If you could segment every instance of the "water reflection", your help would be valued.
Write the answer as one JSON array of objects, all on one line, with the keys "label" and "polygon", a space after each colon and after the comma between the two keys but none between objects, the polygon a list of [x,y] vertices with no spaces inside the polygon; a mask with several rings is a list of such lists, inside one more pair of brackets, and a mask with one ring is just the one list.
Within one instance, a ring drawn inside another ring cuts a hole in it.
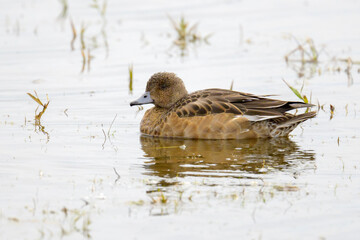
[{"label": "water reflection", "polygon": [[257,178],[259,174],[266,174],[270,172],[290,170],[299,171],[310,163],[315,159],[315,154],[311,151],[301,150],[296,143],[287,138],[265,139],[235,140],[194,140],[174,139],[156,138],[141,136],[140,141],[147,160],[143,166],[146,170],[145,174],[168,178],[191,176],[226,177],[246,178],[253,177]]},{"label": "water reflection", "polygon": [[310,62],[296,61],[288,61],[287,64],[287,66],[291,69],[297,74],[298,78],[302,78],[309,79],[313,78],[318,72],[319,74],[319,69],[320,69],[317,63]]}]

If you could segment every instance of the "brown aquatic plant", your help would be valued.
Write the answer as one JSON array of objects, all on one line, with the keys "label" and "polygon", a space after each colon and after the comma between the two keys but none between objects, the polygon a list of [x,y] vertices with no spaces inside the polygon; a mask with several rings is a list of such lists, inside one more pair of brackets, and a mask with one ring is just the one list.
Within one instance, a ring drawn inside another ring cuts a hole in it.
[{"label": "brown aquatic plant", "polygon": [[[87,63],[90,63],[91,60],[89,59],[90,57],[90,53],[88,50],[88,56],[86,56],[86,52],[85,35],[86,27],[82,24],[80,32],[80,39],[81,47],[82,65],[81,72],[82,74],[85,70]],[[88,70],[90,69],[89,67]]]},{"label": "brown aquatic plant", "polygon": [[330,105],[330,120],[333,118],[335,110],[335,108],[331,103]]},{"label": "brown aquatic plant", "polygon": [[132,95],[133,89],[133,64],[130,64],[128,68],[129,76],[129,91]]},{"label": "brown aquatic plant", "polygon": [[[333,57],[326,60],[325,66],[323,66],[319,60],[320,53],[325,49],[323,48],[319,50],[318,49],[315,44],[313,39],[309,38],[302,42],[301,42],[293,36],[290,36],[297,42],[297,47],[292,50],[285,55],[284,58],[286,62],[298,75],[301,78],[308,74],[307,78],[311,78],[315,74],[321,75],[323,71],[340,72],[346,73],[348,81],[348,86],[353,85],[353,80],[352,71],[353,65],[360,65],[360,61],[356,61],[349,57],[341,58],[337,57]],[[346,64],[346,67],[341,65]]]},{"label": "brown aquatic plant", "polygon": [[274,185],[273,188],[278,191],[287,192],[292,192],[299,191],[299,187],[298,187],[294,185]]},{"label": "brown aquatic plant", "polygon": [[68,8],[69,10],[68,1],[66,0],[59,0],[60,3],[62,7],[61,13],[59,14],[58,19],[65,19],[68,15]]},{"label": "brown aquatic plant", "polygon": [[101,16],[101,17],[105,18],[107,7],[107,1],[105,0],[103,1],[102,6],[99,4],[97,0],[93,0],[91,5],[89,6],[91,7],[98,10],[98,11]]},{"label": "brown aquatic plant", "polygon": [[76,30],[75,25],[72,19],[70,17],[70,23],[72,34],[72,38],[70,44],[71,50],[75,50],[75,43],[77,38],[79,38],[80,44],[80,51],[82,59],[81,73],[83,73],[87,67],[87,71],[89,72],[91,68],[91,62],[94,57],[91,53],[92,50],[99,47],[98,42],[98,38],[100,35],[103,39],[104,45],[106,52],[106,58],[109,54],[109,46],[107,38],[106,27],[107,23],[106,16],[107,4],[107,0],[105,0],[100,4],[98,0],[93,0],[90,7],[96,9],[99,14],[101,18],[100,25],[101,23],[101,28],[100,33],[96,34],[93,36],[85,36],[86,31],[89,26],[82,23],[79,31]]},{"label": "brown aquatic plant", "polygon": [[84,38],[85,34],[86,28],[84,24],[81,25],[80,35],[81,49],[84,50],[86,49],[85,40],[85,36]]},{"label": "brown aquatic plant", "polygon": [[[295,49],[291,50],[288,54],[285,55],[285,60],[286,62],[293,61],[299,61],[303,63],[316,63],[318,62],[319,54],[320,53],[317,49],[315,45],[313,40],[309,37],[305,42],[301,43],[294,37],[294,38],[298,45]],[[300,58],[294,57],[296,58],[289,58],[295,56],[296,54],[300,54]]]},{"label": "brown aquatic plant", "polygon": [[85,50],[83,49],[81,49],[82,60],[82,64],[81,73],[83,73],[85,71],[86,63],[87,62],[86,57]]},{"label": "brown aquatic plant", "polygon": [[84,25],[82,25],[80,33],[81,48],[82,64],[81,72],[82,74],[85,70],[87,65],[87,69],[89,73],[90,70],[91,62],[94,57],[91,53],[89,46],[87,49],[84,38],[85,32],[86,29]]},{"label": "brown aquatic plant", "polygon": [[42,116],[45,112],[50,102],[50,101],[47,94],[47,102],[44,104],[40,99],[38,96],[36,91],[34,91],[35,95],[35,96],[30,93],[27,93],[30,97],[42,107],[42,109],[38,114],[37,111],[39,106],[36,108],[35,113],[35,131],[40,131],[47,136],[47,142],[48,142],[50,137],[48,133],[48,132],[45,131],[45,127],[41,124],[41,118]]},{"label": "brown aquatic plant", "polygon": [[317,71],[320,75],[322,71],[318,68],[319,58],[320,53],[323,49],[319,51],[315,45],[314,41],[310,38],[306,39],[305,41],[301,42],[293,36],[291,37],[297,42],[297,47],[287,53],[284,57],[287,64],[297,73],[300,78],[306,75],[310,75],[307,77],[312,77]]},{"label": "brown aquatic plant", "polygon": [[70,23],[73,35],[73,37],[70,44],[71,45],[71,49],[72,51],[75,50],[74,44],[77,37],[77,34],[76,29],[72,20],[73,19],[70,19]]},{"label": "brown aquatic plant", "polygon": [[44,104],[39,98],[36,91],[34,91],[35,95],[35,96],[30,93],[27,93],[31,98],[41,106],[42,106],[43,109],[37,114],[38,107],[37,109],[36,107],[35,114],[35,125],[40,125],[40,121],[42,116],[45,112],[50,102],[50,101],[47,95],[47,102]]},{"label": "brown aquatic plant", "polygon": [[181,51],[181,55],[183,56],[185,55],[185,51],[190,43],[194,44],[203,42],[209,45],[209,41],[208,41],[212,34],[209,34],[204,37],[203,37],[197,32],[198,23],[196,23],[192,25],[187,21],[185,19],[183,15],[178,22],[177,22],[169,16],[168,15],[169,20],[170,20],[173,27],[177,34],[177,38],[173,41],[174,45],[178,46],[179,47]]},{"label": "brown aquatic plant", "polygon": [[94,57],[95,56],[91,55],[90,49],[88,47],[87,51],[88,49],[87,54],[87,67],[89,73],[90,71],[91,61]]},{"label": "brown aquatic plant", "polygon": [[[331,60],[336,64],[337,62],[341,62],[346,64],[346,68],[344,70],[345,74],[346,73],[348,80],[348,86],[352,86],[354,81],[353,80],[352,71],[353,65],[360,65],[360,61],[356,61],[351,58],[352,57],[342,58],[337,58],[335,57]],[[335,67],[337,68],[333,68],[333,70],[336,69],[334,70],[338,72],[342,71],[342,68],[339,66]]]},{"label": "brown aquatic plant", "polygon": [[230,90],[233,90],[233,87],[234,81],[233,79],[230,86]]},{"label": "brown aquatic plant", "polygon": [[92,222],[90,218],[90,211],[89,207],[85,207],[89,205],[85,200],[85,205],[83,208],[75,209],[70,209],[64,206],[61,210],[64,216],[63,215],[62,225],[60,226],[61,232],[61,238],[72,234],[76,232],[80,233],[87,239],[91,238],[90,231],[90,226]]},{"label": "brown aquatic plant", "polygon": [[167,204],[169,199],[165,195],[159,188],[158,191],[159,192],[158,196],[154,198],[155,197],[150,196],[151,200],[151,204],[156,204],[160,203],[161,204],[165,204],[163,205]]},{"label": "brown aquatic plant", "polygon": [[99,0],[93,0],[91,5],[89,6],[92,8],[96,9],[98,12],[102,20],[101,30],[101,34],[106,51],[106,58],[108,57],[109,53],[109,46],[107,38],[106,30],[107,22],[106,16],[107,6],[107,0],[104,0],[101,5],[98,1]]},{"label": "brown aquatic plant", "polygon": [[[117,151],[117,149],[113,143],[112,144],[111,138],[110,131],[116,119],[117,115],[118,114],[116,114],[110,125],[109,130],[108,128],[107,135],[104,130],[103,128],[102,131],[104,135],[104,141],[102,145],[102,149],[104,149],[105,144],[108,138],[110,143],[111,144],[115,151]],[[115,133],[111,134],[114,135],[114,134]]]}]

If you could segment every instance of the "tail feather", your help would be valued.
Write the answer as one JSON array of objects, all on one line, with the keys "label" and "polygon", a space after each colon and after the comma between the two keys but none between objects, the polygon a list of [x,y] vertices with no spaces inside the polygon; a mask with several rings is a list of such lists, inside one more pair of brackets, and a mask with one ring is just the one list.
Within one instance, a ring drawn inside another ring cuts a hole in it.
[{"label": "tail feather", "polygon": [[298,125],[298,124],[316,116],[317,113],[313,111],[314,112],[310,112],[297,115],[290,118],[280,123],[277,127],[278,128],[285,128],[294,125],[294,124]]},{"label": "tail feather", "polygon": [[276,125],[276,127],[270,132],[270,136],[273,137],[279,137],[286,136],[292,131],[301,123],[307,120],[316,116],[316,112],[310,112],[302,114],[301,114],[294,116],[288,116],[287,120],[283,121]]},{"label": "tail feather", "polygon": [[286,113],[286,114],[280,117],[256,121],[252,121],[252,130],[256,133],[259,138],[268,137],[283,137],[288,135],[292,131],[301,123],[307,120],[316,116],[317,112],[302,113],[304,114],[295,115]]},{"label": "tail feather", "polygon": [[294,109],[301,108],[309,107],[313,107],[317,105],[305,103],[295,102],[296,103],[291,103],[288,105]]}]

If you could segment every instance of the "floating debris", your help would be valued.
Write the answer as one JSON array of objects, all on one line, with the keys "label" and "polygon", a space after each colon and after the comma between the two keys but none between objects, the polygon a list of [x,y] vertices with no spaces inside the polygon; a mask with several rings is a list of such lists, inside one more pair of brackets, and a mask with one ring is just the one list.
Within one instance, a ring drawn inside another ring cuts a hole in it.
[{"label": "floating debris", "polygon": [[180,149],[185,150],[186,149],[186,145],[183,145],[179,146]]},{"label": "floating debris", "polygon": [[299,191],[299,188],[297,186],[291,185],[286,185],[282,186],[280,185],[277,185],[273,186],[274,189],[278,191],[292,192]]},{"label": "floating debris", "polygon": [[330,121],[332,119],[334,115],[335,107],[334,106],[330,104],[330,112],[331,116],[330,114]]}]

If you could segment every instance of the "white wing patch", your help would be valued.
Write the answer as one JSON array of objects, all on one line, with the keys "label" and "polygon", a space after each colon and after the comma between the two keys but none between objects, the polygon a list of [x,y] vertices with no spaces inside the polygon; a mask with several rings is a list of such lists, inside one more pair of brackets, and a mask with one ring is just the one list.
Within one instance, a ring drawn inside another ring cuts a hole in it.
[{"label": "white wing patch", "polygon": [[269,116],[253,115],[249,115],[243,114],[245,115],[238,115],[235,117],[243,117],[247,118],[250,121],[255,122],[271,119],[281,117],[281,115],[273,116]]}]

